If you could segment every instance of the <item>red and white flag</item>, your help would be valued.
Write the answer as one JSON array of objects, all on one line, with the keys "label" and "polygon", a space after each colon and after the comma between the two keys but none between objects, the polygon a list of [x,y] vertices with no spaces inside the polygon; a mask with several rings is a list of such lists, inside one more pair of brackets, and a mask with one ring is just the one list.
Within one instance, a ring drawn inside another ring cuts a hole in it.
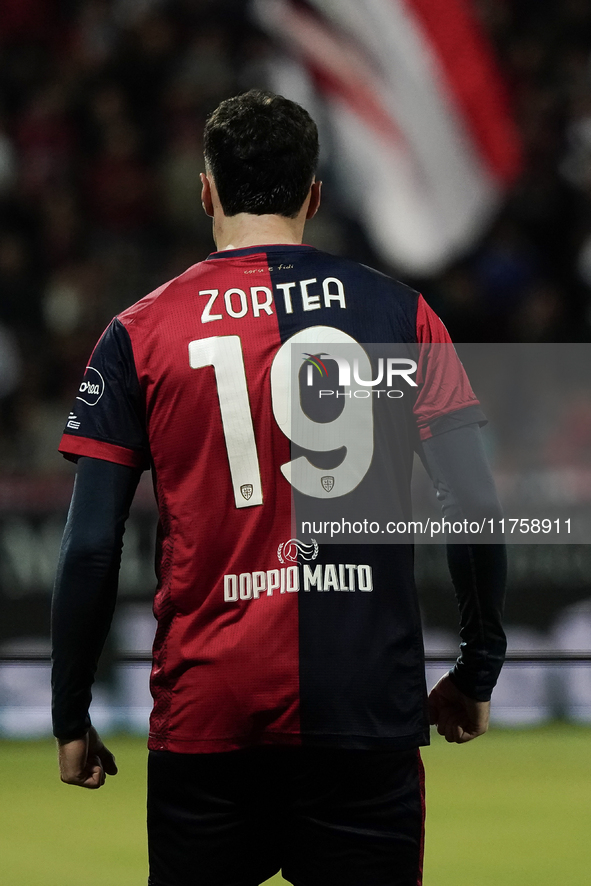
[{"label": "red and white flag", "polygon": [[325,137],[341,182],[380,254],[404,272],[416,275],[435,274],[468,249],[489,223],[520,168],[520,141],[509,111],[502,80],[489,45],[471,11],[469,0],[284,0],[252,0],[257,23],[283,48],[280,60],[272,66],[272,89],[303,104],[316,118],[325,121]]}]

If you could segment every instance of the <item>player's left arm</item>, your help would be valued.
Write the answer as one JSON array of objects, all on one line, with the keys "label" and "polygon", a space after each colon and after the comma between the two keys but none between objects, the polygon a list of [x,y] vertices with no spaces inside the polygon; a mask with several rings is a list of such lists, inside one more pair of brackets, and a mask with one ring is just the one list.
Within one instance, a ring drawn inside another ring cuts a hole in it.
[{"label": "player's left arm", "polygon": [[117,771],[113,757],[91,725],[89,714],[91,688],[99,659],[111,622],[115,605],[125,523],[142,470],[90,457],[80,457],[70,509],[61,547],[52,604],[52,710],[54,733],[57,739],[60,773],[63,782],[89,788],[98,788],[105,782],[105,774],[113,775]]},{"label": "player's left arm", "polygon": [[[476,521],[484,527],[498,527],[502,513],[479,429],[486,421],[445,326],[421,296],[418,297],[416,319],[416,340],[419,345],[419,389],[414,409],[421,440],[419,454],[435,485],[445,518],[451,522]],[[482,735],[488,727],[491,694],[504,661],[506,641],[501,622],[506,580],[506,554],[503,535],[494,530],[474,544],[469,536],[462,539],[464,544],[447,544],[448,563],[460,611],[461,652],[453,669],[440,680],[430,693],[429,704],[431,721],[448,741],[461,743]]]},{"label": "player's left arm", "polygon": [[[462,743],[482,735],[488,728],[491,695],[498,678],[506,653],[506,640],[502,624],[507,569],[505,543],[500,533],[493,532],[479,543],[447,543],[448,564],[460,611],[461,652],[454,668],[439,681],[430,693],[429,702],[431,721],[448,741]],[[456,428],[422,441],[420,455],[434,483],[445,519],[451,521],[491,521],[497,527],[502,513],[478,424],[474,423]]]}]

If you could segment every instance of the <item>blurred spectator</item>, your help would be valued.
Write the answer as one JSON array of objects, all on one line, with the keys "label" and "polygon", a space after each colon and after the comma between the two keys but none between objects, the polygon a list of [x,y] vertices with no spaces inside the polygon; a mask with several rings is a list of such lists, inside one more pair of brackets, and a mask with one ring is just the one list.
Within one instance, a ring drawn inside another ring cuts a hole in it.
[{"label": "blurred spectator", "polygon": [[117,42],[119,31],[110,0],[86,0],[81,6],[73,24],[71,39],[71,51],[81,67],[89,71],[100,68],[108,62]]},{"label": "blurred spectator", "polygon": [[211,229],[211,221],[206,218],[201,206],[201,183],[199,175],[203,168],[202,128],[196,120],[190,120],[178,126],[178,130],[171,138],[168,150],[163,160],[161,171],[161,180],[167,218],[173,231],[182,235],[201,234]]},{"label": "blurred spectator", "polygon": [[18,386],[20,380],[21,368],[21,359],[15,339],[9,330],[0,325],[0,402],[14,393]]},{"label": "blurred spectator", "polygon": [[481,296],[480,310],[487,320],[489,342],[506,340],[510,317],[519,311],[539,269],[535,253],[527,239],[515,224],[509,218],[502,218],[474,259],[473,268],[477,290]]},{"label": "blurred spectator", "polygon": [[13,144],[0,119],[0,199],[6,194],[11,191],[16,182],[17,174],[17,164],[16,155]]},{"label": "blurred spectator", "polygon": [[37,330],[40,324],[40,292],[39,279],[31,249],[24,236],[12,231],[0,232],[0,321],[17,330],[24,337],[30,330]]},{"label": "blurred spectator", "polygon": [[558,414],[556,423],[547,441],[545,457],[548,464],[554,466],[591,467],[591,402],[589,398],[589,391],[582,388],[581,390],[570,391],[565,395]]},{"label": "blurred spectator", "polygon": [[48,268],[58,268],[77,258],[83,252],[86,230],[86,219],[82,213],[78,197],[74,189],[64,186],[62,187],[49,188],[44,192],[39,208],[42,233],[43,257]]},{"label": "blurred spectator", "polygon": [[22,360],[16,340],[9,330],[0,324],[0,459],[10,460],[15,446],[19,427],[18,420],[18,414],[17,393],[22,375]]},{"label": "blurred spectator", "polygon": [[50,26],[53,22],[58,4],[56,0],[2,0],[0,8],[2,21],[2,27],[0,31],[0,44],[8,45],[17,42],[47,38]]},{"label": "blurred spectator", "polygon": [[156,210],[155,205],[154,182],[152,173],[141,157],[138,132],[128,121],[118,121],[107,124],[102,134],[102,145],[95,159],[91,162],[86,180],[86,195],[89,209],[97,229],[102,232],[135,235],[145,229],[154,219]]},{"label": "blurred spectator", "polygon": [[48,85],[44,84],[28,103],[22,112],[16,126],[16,140],[19,152],[21,171],[21,185],[23,196],[30,198],[37,198],[50,186],[61,183],[68,177],[73,160],[75,148],[74,134],[66,115],[67,96],[63,85],[59,81]]},{"label": "blurred spectator", "polygon": [[216,27],[194,35],[177,67],[176,80],[189,88],[196,102],[208,102],[212,107],[229,94],[233,81],[232,73],[227,53],[227,35],[221,27]]}]

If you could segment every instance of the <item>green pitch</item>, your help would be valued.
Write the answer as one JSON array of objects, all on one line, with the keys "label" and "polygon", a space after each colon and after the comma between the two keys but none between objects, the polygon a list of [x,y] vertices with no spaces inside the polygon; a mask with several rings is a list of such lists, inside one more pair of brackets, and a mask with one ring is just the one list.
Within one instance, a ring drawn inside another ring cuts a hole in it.
[{"label": "green pitch", "polygon": [[[591,818],[591,729],[561,725],[519,732],[495,731],[466,746],[451,746],[435,735],[432,746],[423,752],[427,775],[428,811],[424,886],[558,886],[585,886],[589,883]],[[108,743],[116,755],[121,773],[96,793],[59,784],[52,742],[0,742],[0,878],[3,886],[145,886],[147,869],[144,831],[145,781],[145,750],[143,741],[117,736]],[[277,875],[266,886],[280,886],[284,881]]]}]

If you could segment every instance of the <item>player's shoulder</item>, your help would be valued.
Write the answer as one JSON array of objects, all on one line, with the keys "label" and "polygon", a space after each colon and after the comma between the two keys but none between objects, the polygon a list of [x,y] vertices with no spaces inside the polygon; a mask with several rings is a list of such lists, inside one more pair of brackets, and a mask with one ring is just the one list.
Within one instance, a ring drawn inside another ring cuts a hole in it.
[{"label": "player's shoulder", "polygon": [[[366,341],[368,337],[391,336],[394,340],[409,341],[416,341],[417,320],[421,298],[420,293],[389,275],[372,267],[345,257],[332,256],[328,253],[318,252],[315,257],[310,257],[310,261],[316,263],[310,270],[315,271],[308,276],[331,276],[341,281],[346,296],[347,306],[353,316],[360,319]],[[368,317],[374,318],[370,329],[368,325]]]},{"label": "player's shoulder", "polygon": [[321,251],[317,251],[318,260],[333,268],[336,276],[338,273],[357,282],[363,283],[378,295],[403,300],[416,307],[420,293],[406,284],[387,274],[370,266],[342,256],[337,256]]},{"label": "player's shoulder", "polygon": [[150,323],[154,322],[161,313],[165,314],[170,310],[171,304],[179,299],[186,298],[200,277],[208,272],[207,262],[203,261],[191,266],[182,273],[166,282],[140,299],[129,307],[117,315],[116,319],[126,327],[130,327],[145,320]]},{"label": "player's shoulder", "polygon": [[406,303],[415,310],[421,297],[420,293],[408,285],[380,271],[365,265],[359,265],[363,270],[376,288],[386,296],[397,299],[402,302]]}]

